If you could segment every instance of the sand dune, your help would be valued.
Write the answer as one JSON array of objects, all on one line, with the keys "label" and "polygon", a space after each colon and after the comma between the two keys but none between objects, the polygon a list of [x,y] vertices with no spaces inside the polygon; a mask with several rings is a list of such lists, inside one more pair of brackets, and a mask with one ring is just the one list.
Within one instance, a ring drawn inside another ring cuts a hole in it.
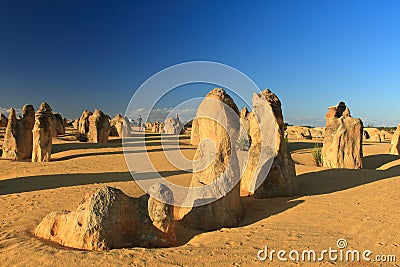
[{"label": "sand dune", "polygon": [[[179,243],[178,247],[158,249],[133,248],[112,250],[107,252],[95,252],[67,249],[33,237],[31,232],[44,216],[53,210],[74,209],[84,195],[103,185],[115,186],[131,196],[141,196],[143,192],[131,177],[125,163],[120,140],[114,137],[108,144],[90,144],[70,141],[66,138],[54,138],[53,161],[48,163],[19,162],[0,160],[0,212],[2,216],[0,224],[0,265],[31,266],[167,266],[232,266],[267,265],[282,266],[282,261],[262,262],[257,259],[257,252],[266,245],[273,249],[297,250],[310,249],[320,250],[335,247],[338,238],[346,238],[349,248],[362,250],[368,249],[377,254],[393,254],[399,257],[400,241],[399,231],[400,213],[397,208],[400,204],[400,158],[389,154],[389,142],[364,144],[364,170],[335,170],[314,166],[311,152],[315,145],[312,140],[291,140],[289,148],[295,161],[301,195],[291,198],[257,199],[250,197],[243,199],[246,216],[242,221],[240,227],[209,232],[189,230],[178,225],[176,230]],[[151,160],[162,175],[175,183],[188,185],[191,174],[178,170],[168,163],[162,152],[159,135],[153,134],[146,141]],[[192,158],[196,149],[189,145],[189,137],[182,137],[181,148],[187,158]],[[315,265],[347,265],[343,263],[331,263],[326,260]],[[364,264],[362,266],[379,266],[378,263]],[[287,263],[287,266],[298,266],[298,263]],[[348,266],[361,266],[354,262]],[[131,145],[136,145],[133,136]],[[386,263],[381,266],[396,266]]]}]

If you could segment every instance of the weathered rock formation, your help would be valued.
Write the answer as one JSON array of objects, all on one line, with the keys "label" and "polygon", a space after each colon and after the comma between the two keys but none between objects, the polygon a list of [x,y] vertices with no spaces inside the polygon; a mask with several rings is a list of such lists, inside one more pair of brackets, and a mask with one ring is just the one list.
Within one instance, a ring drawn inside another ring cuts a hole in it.
[{"label": "weathered rock formation", "polygon": [[250,132],[250,123],[248,119],[247,119],[249,115],[250,112],[248,111],[246,107],[243,107],[240,113],[240,117],[241,123],[243,127],[247,134],[248,133]]},{"label": "weathered rock formation", "polygon": [[58,135],[64,135],[65,133],[65,129],[64,120],[61,115],[62,114],[56,113],[52,114],[54,115],[52,119],[52,137],[56,137]]},{"label": "weathered rock formation", "polygon": [[323,128],[325,127],[314,127],[309,129],[311,134],[312,139],[314,139],[323,138],[323,134],[325,129]]},{"label": "weathered rock formation", "polygon": [[326,116],[326,128],[324,134],[322,153],[323,166],[333,168],[340,168],[359,169],[363,167],[362,156],[363,123],[360,119],[351,117],[349,109],[344,102],[340,102],[337,106],[329,107]]},{"label": "weathered rock formation", "polygon": [[[85,197],[74,211],[55,211],[46,216],[34,231],[35,235],[67,247],[89,250],[95,250],[99,251],[112,249],[138,246],[149,247],[168,247],[176,244],[173,215],[173,206],[168,205],[150,196],[144,196],[140,198],[132,198],[124,194],[121,190],[107,186],[97,190],[94,194]],[[169,188],[163,185],[156,185],[149,190],[161,200],[173,197],[172,193]]]},{"label": "weathered rock formation", "polygon": [[[383,142],[385,139],[385,132],[380,130],[376,128],[364,128],[364,137],[368,137],[365,139],[364,139],[365,141],[374,142]],[[366,135],[365,133],[366,131]]]},{"label": "weathered rock formation", "polygon": [[107,143],[110,132],[111,127],[108,116],[103,113],[103,112],[99,110],[95,110],[93,114],[89,118],[89,130],[87,134],[88,140],[89,142],[96,143]]},{"label": "weathered rock formation", "polygon": [[196,146],[198,146],[199,142],[200,142],[199,137],[199,132],[198,123],[196,119],[195,117],[192,123],[191,136],[190,141],[191,145]]},{"label": "weathered rock formation", "polygon": [[400,125],[399,123],[395,132],[392,137],[391,143],[391,147],[390,154],[395,155],[399,155],[400,153]]},{"label": "weathered rock formation", "polygon": [[288,137],[290,138],[303,139],[312,139],[312,135],[310,129],[310,128],[302,126],[287,126],[286,132],[288,133]]},{"label": "weathered rock formation", "polygon": [[51,160],[52,138],[52,121],[54,117],[51,107],[46,103],[43,102],[40,106],[35,115],[35,121],[33,129],[33,141],[32,162],[47,162]]},{"label": "weathered rock formation", "polygon": [[7,118],[4,114],[0,113],[0,127],[6,127],[8,122],[8,119]]},{"label": "weathered rock formation", "polygon": [[168,134],[177,135],[181,133],[183,128],[183,125],[178,119],[174,118],[167,118],[165,122],[164,121],[163,133]]},{"label": "weathered rock formation", "polygon": [[129,137],[131,134],[131,124],[128,119],[119,114],[118,114],[110,121],[111,127],[110,136],[118,136],[122,138],[123,137]]},{"label": "weathered rock formation", "polygon": [[84,136],[86,136],[89,131],[89,117],[94,114],[88,110],[84,110],[79,120],[78,127],[78,133]]},{"label": "weathered rock formation", "polygon": [[328,111],[325,116],[327,120],[328,119],[336,119],[342,117],[351,117],[350,112],[350,111],[344,102],[339,102],[338,105],[334,106],[328,107]]},{"label": "weathered rock formation", "polygon": [[17,142],[16,138],[17,134],[16,132],[17,126],[17,120],[16,116],[15,111],[12,107],[9,113],[8,123],[5,134],[4,141],[2,148],[2,158],[16,160],[18,159],[17,152]]},{"label": "weathered rock formation", "polygon": [[32,155],[32,151],[33,141],[32,131],[34,123],[34,115],[35,117],[34,109],[32,105],[25,105],[22,109],[22,117],[17,120],[14,109],[10,109],[9,122],[6,129],[6,134],[4,140],[2,157],[7,159],[18,160],[30,159]]},{"label": "weathered rock formation", "polygon": [[[190,187],[193,188],[200,186],[204,191],[194,191],[189,197],[193,207],[186,209],[182,209],[182,213],[177,216],[182,216],[186,213],[182,221],[188,227],[205,230],[209,230],[218,229],[224,227],[232,227],[237,226],[243,214],[240,198],[240,188],[239,182],[240,178],[239,165],[234,145],[239,133],[239,112],[231,97],[222,89],[217,88],[209,92],[198,108],[195,120],[198,124],[199,145],[194,157],[193,167],[194,171]],[[201,203],[209,203],[209,204],[198,206]],[[206,202],[211,199],[215,202]]]},{"label": "weathered rock formation", "polygon": [[390,139],[392,138],[394,133],[390,133],[389,131],[385,130],[381,130],[381,138],[383,138],[383,140]]},{"label": "weathered rock formation", "polygon": [[[240,188],[240,192],[242,196],[255,195],[255,197],[262,198],[282,196],[294,196],[298,191],[298,185],[295,179],[295,172],[294,163],[287,149],[284,137],[284,124],[281,107],[281,103],[277,96],[267,89],[259,94],[255,93],[252,102],[252,112],[242,112],[242,121],[245,126],[247,122],[251,143],[247,165],[241,179]],[[274,131],[269,130],[274,129]]]},{"label": "weathered rock formation", "polygon": [[77,130],[79,129],[79,119],[78,118],[76,119],[72,122],[72,127]]},{"label": "weathered rock formation", "polygon": [[163,123],[161,123],[157,121],[153,123],[152,126],[152,127],[151,131],[155,133],[162,133],[163,129]]},{"label": "weathered rock formation", "polygon": [[175,235],[174,206],[171,205],[174,200],[173,192],[165,185],[161,184],[154,184],[149,190],[148,209],[148,213],[153,225],[159,230],[167,236],[168,243],[175,243]]}]

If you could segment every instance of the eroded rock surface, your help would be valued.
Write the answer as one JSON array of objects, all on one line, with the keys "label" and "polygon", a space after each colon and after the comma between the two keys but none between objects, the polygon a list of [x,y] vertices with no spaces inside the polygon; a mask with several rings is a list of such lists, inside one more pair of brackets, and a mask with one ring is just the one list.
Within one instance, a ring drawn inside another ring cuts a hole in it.
[{"label": "eroded rock surface", "polygon": [[359,118],[351,118],[350,111],[344,102],[340,102],[337,106],[329,107],[326,116],[326,128],[324,134],[322,153],[323,166],[333,168],[340,168],[359,169],[363,167],[362,156],[363,158],[362,146],[363,134],[364,134],[362,121]]},{"label": "eroded rock surface", "polygon": [[[34,234],[39,237],[43,238],[67,247],[89,250],[96,250],[100,251],[105,250],[138,246],[149,247],[166,247],[176,245],[173,216],[173,207],[163,203],[147,195],[140,198],[132,198],[124,194],[121,190],[107,186],[97,190],[94,194],[85,197],[74,211],[55,211],[46,216],[36,228]],[[160,197],[173,197],[169,188],[163,185],[154,185],[151,189],[154,194]]]},{"label": "eroded rock surface", "polygon": [[[241,181],[240,192],[242,196],[255,195],[255,197],[264,198],[282,196],[294,196],[298,191],[298,186],[295,172],[294,163],[287,149],[284,137],[284,124],[281,107],[281,103],[276,95],[267,89],[259,94],[255,93],[252,100],[252,112],[248,112],[242,111],[242,121],[248,125],[248,131],[251,141],[251,145],[249,151],[249,157],[245,171],[242,176]],[[274,128],[274,131],[269,130]]]},{"label": "eroded rock surface", "polygon": [[35,123],[33,129],[33,141],[32,162],[47,162],[51,160],[52,141],[53,123],[54,116],[51,108],[48,104],[43,102],[40,106],[35,115]]}]

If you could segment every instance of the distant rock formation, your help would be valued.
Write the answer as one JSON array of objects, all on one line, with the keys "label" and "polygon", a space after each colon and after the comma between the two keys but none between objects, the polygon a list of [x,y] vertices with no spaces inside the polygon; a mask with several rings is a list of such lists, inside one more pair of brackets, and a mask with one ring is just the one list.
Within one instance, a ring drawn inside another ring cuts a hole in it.
[{"label": "distant rock formation", "polygon": [[10,108],[8,123],[5,134],[4,141],[2,148],[2,158],[7,159],[17,160],[18,159],[17,150],[17,142],[16,138],[17,134],[16,132],[17,126],[17,120],[14,108]]},{"label": "distant rock formation", "polygon": [[131,134],[131,125],[130,121],[126,118],[119,114],[118,114],[110,121],[111,127],[110,136],[117,136],[122,138],[123,137],[129,137]]},{"label": "distant rock formation", "polygon": [[395,155],[399,155],[400,153],[400,125],[399,123],[395,132],[392,137],[391,144],[390,154]]},{"label": "distant rock formation", "polygon": [[324,127],[314,127],[309,129],[312,137],[312,139],[318,139],[323,138],[323,136],[325,129]]},{"label": "distant rock formation", "polygon": [[3,150],[2,157],[8,159],[17,160],[21,160],[30,159],[32,155],[33,138],[32,131],[34,123],[34,109],[32,105],[25,105],[22,109],[22,117],[18,119],[16,117],[15,110],[11,107],[6,132],[2,149]]},{"label": "distant rock formation", "polygon": [[162,133],[163,129],[163,123],[161,123],[157,121],[153,123],[152,126],[151,131],[155,133]]},{"label": "distant rock formation", "polygon": [[0,127],[6,127],[8,122],[8,119],[7,118],[4,114],[0,113]]},{"label": "distant rock formation", "polygon": [[[295,179],[296,174],[293,160],[288,152],[284,138],[284,124],[280,101],[276,95],[267,89],[259,94],[255,93],[252,102],[252,112],[247,112],[247,110],[242,110],[241,117],[242,122],[250,136],[251,142],[249,153],[249,157],[246,168],[242,176],[240,184],[240,192],[242,196],[254,195],[259,198],[264,198],[282,196],[292,196],[298,193],[298,185]],[[269,129],[275,129],[275,136],[268,135]],[[271,169],[267,168],[271,164],[270,160],[273,160]]]},{"label": "distant rock formation", "polygon": [[243,215],[243,211],[240,199],[239,178],[240,180],[239,164],[235,150],[231,143],[232,140],[236,141],[239,131],[239,112],[231,97],[222,89],[217,88],[209,92],[198,108],[195,121],[198,125],[199,146],[194,157],[193,167],[194,171],[190,187],[192,188],[200,186],[209,188],[203,192],[197,192],[189,196],[193,205],[209,198],[216,198],[216,196],[223,196],[217,200],[208,204],[185,209],[181,208],[181,213],[176,213],[177,217],[183,217],[182,223],[191,228],[206,230],[210,230],[219,229],[223,227],[236,227]]},{"label": "distant rock formation", "polygon": [[365,141],[373,142],[377,142],[379,143],[384,141],[386,136],[385,131],[382,131],[376,128],[364,128],[364,137],[366,137]]},{"label": "distant rock formation", "polygon": [[92,112],[88,110],[84,110],[79,120],[78,127],[78,133],[82,135],[82,136],[86,136],[89,131],[89,117],[93,115],[93,113]]},{"label": "distant rock formation", "polygon": [[47,162],[51,160],[52,138],[52,132],[54,115],[53,115],[51,107],[47,103],[43,102],[40,106],[35,115],[35,121],[33,129],[33,141],[32,162]]},{"label": "distant rock formation", "polygon": [[108,116],[103,113],[103,112],[99,110],[95,110],[93,114],[89,118],[89,130],[87,134],[88,141],[94,143],[107,143],[110,132],[111,127]]},{"label": "distant rock formation", "polygon": [[191,145],[196,146],[198,146],[199,142],[200,142],[199,137],[199,128],[198,123],[195,117],[192,122],[191,136],[190,141]]},{"label": "distant rock formation", "polygon": [[144,196],[140,198],[132,198],[124,194],[121,190],[107,186],[97,190],[94,194],[85,197],[74,211],[55,211],[46,216],[34,231],[35,235],[67,247],[88,250],[94,250],[101,251],[120,248],[127,248],[136,246],[149,247],[165,247],[172,246],[176,244],[173,215],[173,206],[162,203],[168,198],[173,198],[172,192],[164,185],[156,184],[150,190],[152,195],[157,196],[158,200],[150,196]]},{"label": "distant rock formation", "polygon": [[325,116],[327,120],[328,119],[336,119],[342,117],[351,117],[350,112],[350,111],[344,102],[340,102],[335,106],[328,107],[328,111]]},{"label": "distant rock formation", "polygon": [[333,168],[340,168],[359,169],[363,167],[362,157],[363,157],[362,147],[363,131],[363,124],[361,120],[357,118],[351,118],[350,111],[344,102],[340,102],[337,106],[329,107],[326,116],[326,128],[324,134],[322,153],[323,166]]},{"label": "distant rock formation", "polygon": [[78,118],[74,120],[72,124],[73,128],[77,130],[79,129],[79,121],[80,121]]},{"label": "distant rock formation", "polygon": [[65,129],[64,120],[60,113],[55,113],[52,115],[54,115],[52,119],[52,137],[55,137],[59,135],[64,135],[65,133]]},{"label": "distant rock formation", "polygon": [[164,123],[163,132],[164,133],[166,134],[177,135],[181,133],[183,128],[183,125],[178,119],[174,118],[167,118]]},{"label": "distant rock formation", "polygon": [[286,131],[288,135],[289,138],[304,139],[312,139],[312,136],[310,128],[302,126],[287,126]]}]

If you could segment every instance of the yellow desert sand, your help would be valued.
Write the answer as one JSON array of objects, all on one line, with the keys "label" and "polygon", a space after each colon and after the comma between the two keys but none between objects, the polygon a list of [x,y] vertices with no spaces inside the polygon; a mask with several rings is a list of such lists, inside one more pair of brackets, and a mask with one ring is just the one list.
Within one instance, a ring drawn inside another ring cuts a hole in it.
[{"label": "yellow desert sand", "polygon": [[[330,247],[335,248],[338,239],[346,239],[349,249],[370,250],[375,254],[399,256],[400,244],[400,213],[397,208],[400,204],[400,157],[389,154],[390,140],[380,143],[364,143],[364,169],[359,170],[331,169],[315,166],[312,155],[315,140],[289,140],[288,148],[296,164],[296,172],[301,194],[294,197],[265,199],[243,198],[245,215],[239,227],[207,232],[186,229],[177,224],[176,229],[178,246],[169,248],[134,248],[116,249],[102,252],[68,249],[34,237],[31,233],[46,215],[55,210],[74,210],[84,195],[106,185],[118,188],[130,196],[137,197],[144,194],[131,177],[125,162],[121,146],[121,139],[114,137],[106,144],[94,144],[68,141],[68,134],[73,130],[68,128],[66,137],[53,138],[52,162],[28,162],[0,160],[0,189],[0,261],[2,266],[216,266],[234,266],[267,265],[282,266],[282,261],[257,260],[257,253],[266,246],[270,249],[286,251],[312,249],[319,251]],[[169,164],[162,151],[159,134],[148,133],[146,144],[151,160],[159,172],[171,182],[188,186],[192,174],[178,170]],[[190,135],[184,135],[180,138],[182,153],[188,158],[193,158],[196,148],[190,144]],[[326,260],[315,265],[379,266],[376,262],[358,263],[330,262]],[[300,263],[288,262],[287,266],[298,266]],[[131,142],[135,142],[135,135],[144,134],[136,132]],[[388,262],[380,266],[390,266]]]}]

